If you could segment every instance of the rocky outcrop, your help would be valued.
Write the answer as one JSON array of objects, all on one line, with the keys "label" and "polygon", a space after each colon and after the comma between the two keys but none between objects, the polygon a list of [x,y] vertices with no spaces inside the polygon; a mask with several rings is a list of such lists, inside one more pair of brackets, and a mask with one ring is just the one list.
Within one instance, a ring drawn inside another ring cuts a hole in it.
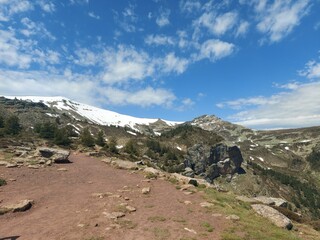
[{"label": "rocky outcrop", "polygon": [[268,219],[274,224],[279,227],[289,229],[287,230],[291,230],[293,226],[291,220],[275,209],[269,206],[268,206],[261,204],[253,204],[252,206],[253,210],[259,214],[260,215]]},{"label": "rocky outcrop", "polygon": [[53,148],[52,148],[43,147],[38,149],[40,157],[47,158],[51,159],[53,162],[58,163],[68,163],[69,161],[68,156],[69,158],[70,152],[71,151],[61,149]]},{"label": "rocky outcrop", "polygon": [[221,175],[226,175],[230,174],[232,175],[236,173],[240,170],[243,160],[242,155],[240,149],[236,146],[230,147],[224,144],[219,144],[211,147],[206,145],[201,144],[197,144],[192,147],[188,149],[188,152],[184,162],[186,168],[191,168],[194,172],[196,174],[205,178],[210,184],[213,180]]}]

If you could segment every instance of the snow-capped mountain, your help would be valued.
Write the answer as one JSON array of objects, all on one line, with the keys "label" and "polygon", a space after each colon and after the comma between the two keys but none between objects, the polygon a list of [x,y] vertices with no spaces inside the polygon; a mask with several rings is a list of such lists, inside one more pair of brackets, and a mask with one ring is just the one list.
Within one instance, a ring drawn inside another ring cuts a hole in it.
[{"label": "snow-capped mountain", "polygon": [[[16,99],[38,103],[41,102],[50,108],[54,109],[58,112],[63,112],[74,118],[78,120],[86,120],[89,122],[100,125],[111,126],[109,125],[124,127],[129,127],[135,130],[139,131],[136,125],[149,125],[154,123],[160,120],[169,126],[173,126],[182,122],[167,121],[160,119],[139,118],[121,114],[111,111],[99,108],[85,104],[76,102],[71,100],[64,97],[52,97],[30,96],[5,96],[5,98],[12,99]],[[47,114],[50,116],[50,113]]]}]

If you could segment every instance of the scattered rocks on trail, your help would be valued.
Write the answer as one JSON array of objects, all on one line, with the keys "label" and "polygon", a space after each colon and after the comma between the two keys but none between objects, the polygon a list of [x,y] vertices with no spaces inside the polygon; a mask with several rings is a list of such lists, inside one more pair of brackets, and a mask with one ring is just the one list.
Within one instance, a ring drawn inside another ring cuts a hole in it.
[{"label": "scattered rocks on trail", "polygon": [[269,206],[268,206],[261,204],[254,204],[252,205],[251,205],[254,211],[258,213],[260,215],[268,219],[277,226],[283,228],[287,228],[285,229],[291,230],[293,226],[291,220],[275,209]]},{"label": "scattered rocks on trail", "polygon": [[107,218],[112,219],[116,219],[121,218],[125,216],[125,213],[121,212],[114,212],[110,213],[104,212],[103,213]]},{"label": "scattered rocks on trail", "polygon": [[56,148],[50,148],[42,147],[38,149],[40,157],[47,158],[51,159],[53,162],[58,163],[67,163],[71,162],[69,160],[70,151]]},{"label": "scattered rocks on trail", "polygon": [[0,215],[1,213],[3,214],[9,212],[22,212],[27,210],[31,208],[33,203],[33,200],[23,200],[19,202],[14,204],[11,204],[3,206],[0,207]]},{"label": "scattered rocks on trail", "polygon": [[199,204],[201,205],[199,206],[209,208],[214,206],[214,204],[212,203],[207,202],[203,202]]}]

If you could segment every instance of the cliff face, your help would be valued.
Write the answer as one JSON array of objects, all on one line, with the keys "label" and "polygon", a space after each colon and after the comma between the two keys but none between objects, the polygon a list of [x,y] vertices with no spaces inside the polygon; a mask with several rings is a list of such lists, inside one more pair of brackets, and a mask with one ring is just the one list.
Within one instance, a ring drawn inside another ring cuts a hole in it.
[{"label": "cliff face", "polygon": [[185,166],[191,168],[194,172],[196,174],[205,178],[208,182],[212,182],[216,178],[222,175],[232,175],[239,172],[241,165],[243,161],[242,155],[240,149],[236,146],[228,146],[225,144],[220,144],[213,146],[208,146],[200,144],[197,144],[192,147],[188,149],[188,152],[185,158]]}]

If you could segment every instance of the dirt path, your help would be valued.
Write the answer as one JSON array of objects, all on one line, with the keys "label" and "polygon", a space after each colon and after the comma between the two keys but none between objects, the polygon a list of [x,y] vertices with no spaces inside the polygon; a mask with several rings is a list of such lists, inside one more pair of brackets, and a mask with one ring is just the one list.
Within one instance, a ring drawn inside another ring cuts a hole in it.
[{"label": "dirt path", "polygon": [[[148,239],[172,239],[176,240],[183,239],[220,239],[220,235],[227,223],[224,217],[212,215],[206,208],[200,207],[200,203],[204,201],[201,193],[187,195],[181,191],[177,190],[175,186],[167,181],[158,179],[147,182],[143,175],[125,170],[116,169],[98,160],[81,155],[73,154],[70,158],[72,163],[37,169],[0,167],[0,176],[5,179],[15,179],[15,181],[7,181],[8,185],[0,187],[0,205],[12,203],[25,199],[31,199],[35,201],[33,206],[29,211],[18,213],[11,213],[0,216],[0,239],[34,240],[39,239],[78,239],[82,240],[113,239],[131,240]],[[125,210],[125,204],[135,207],[136,211],[131,213],[127,212],[125,216],[115,221],[109,218],[108,214]],[[141,189],[149,186],[152,191],[148,194],[142,194]],[[94,193],[108,193],[102,198],[91,195]],[[58,171],[59,168],[64,168],[68,171]],[[187,206],[184,201],[191,201]]]}]

